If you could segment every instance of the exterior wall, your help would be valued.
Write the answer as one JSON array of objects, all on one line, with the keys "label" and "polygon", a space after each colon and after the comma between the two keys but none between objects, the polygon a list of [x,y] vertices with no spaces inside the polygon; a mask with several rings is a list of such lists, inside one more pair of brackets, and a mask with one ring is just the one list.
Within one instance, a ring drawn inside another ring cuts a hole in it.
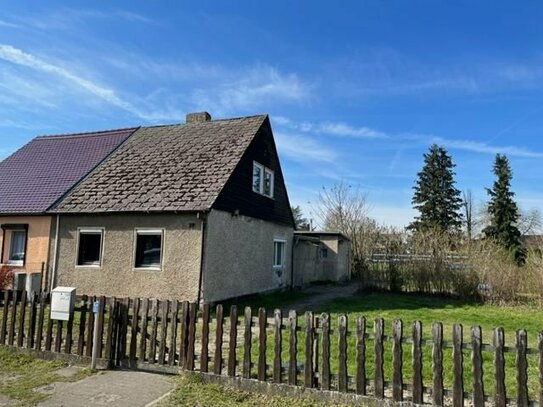
[{"label": "exterior wall", "polygon": [[[230,213],[216,210],[212,210],[209,214],[206,235],[206,244],[204,256],[203,299],[207,302],[214,302],[240,296],[279,289],[290,286],[293,228],[246,216],[235,216]],[[275,238],[285,239],[286,243],[285,264],[283,268],[275,271],[273,267],[274,243]]]},{"label": "exterior wall", "polygon": [[294,285],[297,287],[302,287],[316,281],[321,281],[325,280],[323,273],[324,269],[321,254],[321,245],[319,242],[315,242],[299,239],[295,239],[294,248]]},{"label": "exterior wall", "polygon": [[[37,272],[41,271],[42,263],[47,265],[49,244],[51,218],[48,216],[11,216],[9,217],[0,217],[0,224],[28,224],[28,233],[24,267],[14,267],[15,272],[25,271],[28,272]],[[11,231],[7,230],[5,234],[6,239],[3,256],[5,264],[9,256],[10,236]],[[3,234],[0,229],[0,247],[2,247]]]},{"label": "exterior wall", "polygon": [[352,265],[351,260],[351,243],[349,240],[341,239],[338,242],[338,248],[337,271],[337,275],[338,281],[347,280],[351,279],[351,269]]},{"label": "exterior wall", "polygon": [[[57,286],[75,286],[79,294],[87,294],[124,297],[144,297],[196,301],[198,296],[201,255],[201,223],[194,214],[113,214],[109,215],[78,216],[62,215],[60,219],[57,276]],[[135,228],[164,229],[162,271],[134,270]],[[103,240],[102,267],[76,267],[77,234],[80,227],[101,227],[105,229]]]}]

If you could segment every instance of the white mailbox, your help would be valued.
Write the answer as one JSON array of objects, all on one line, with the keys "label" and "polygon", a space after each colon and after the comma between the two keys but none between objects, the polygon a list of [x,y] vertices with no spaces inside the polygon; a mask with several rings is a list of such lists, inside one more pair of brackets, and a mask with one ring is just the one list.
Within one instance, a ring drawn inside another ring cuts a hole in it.
[{"label": "white mailbox", "polygon": [[57,287],[52,290],[51,309],[51,319],[58,320],[69,321],[70,315],[74,309],[76,298],[76,288],[72,287]]}]

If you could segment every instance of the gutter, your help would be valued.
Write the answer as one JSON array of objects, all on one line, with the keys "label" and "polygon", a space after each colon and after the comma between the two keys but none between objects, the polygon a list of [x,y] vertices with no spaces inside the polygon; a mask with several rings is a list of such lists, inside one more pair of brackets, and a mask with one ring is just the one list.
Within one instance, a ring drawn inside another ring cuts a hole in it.
[{"label": "gutter", "polygon": [[55,286],[57,274],[57,260],[59,241],[58,243],[59,233],[59,229],[60,215],[58,214],[57,213],[56,218],[55,244],[53,254],[52,272],[51,275],[51,283],[48,290],[52,291]]},{"label": "gutter", "polygon": [[201,220],[201,247],[200,268],[199,281],[198,285],[197,300],[197,304],[201,304],[200,303],[202,296],[203,276],[204,270],[205,248],[205,244],[207,224],[207,212],[199,212],[196,217]]}]

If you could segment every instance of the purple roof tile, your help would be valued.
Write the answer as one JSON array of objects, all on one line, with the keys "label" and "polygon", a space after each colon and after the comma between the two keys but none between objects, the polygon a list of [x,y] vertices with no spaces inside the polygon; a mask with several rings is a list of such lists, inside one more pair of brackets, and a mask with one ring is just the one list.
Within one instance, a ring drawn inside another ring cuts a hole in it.
[{"label": "purple roof tile", "polygon": [[100,163],[133,133],[137,128],[123,129],[97,132],[37,137],[0,163],[0,214],[22,214],[43,213]]}]

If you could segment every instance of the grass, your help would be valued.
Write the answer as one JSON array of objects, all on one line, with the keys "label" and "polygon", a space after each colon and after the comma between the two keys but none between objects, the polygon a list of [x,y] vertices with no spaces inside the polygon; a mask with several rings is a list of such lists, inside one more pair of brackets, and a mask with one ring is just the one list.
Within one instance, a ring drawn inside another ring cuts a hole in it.
[{"label": "grass", "polygon": [[79,373],[69,378],[58,375],[56,372],[67,364],[60,361],[50,361],[38,359],[29,355],[15,352],[6,348],[0,347],[0,395],[9,396],[18,406],[32,406],[47,398],[47,395],[34,391],[34,389],[56,382],[76,381],[91,373],[87,370],[83,370]]},{"label": "grass", "polygon": [[159,407],[189,406],[210,407],[228,407],[232,406],[243,407],[258,407],[262,406],[281,407],[321,407],[330,406],[341,407],[344,405],[325,403],[317,403],[307,399],[286,397],[272,396],[245,392],[228,388],[215,384],[206,384],[199,378],[195,376],[185,375],[178,377],[176,387],[170,397],[160,403]]}]

